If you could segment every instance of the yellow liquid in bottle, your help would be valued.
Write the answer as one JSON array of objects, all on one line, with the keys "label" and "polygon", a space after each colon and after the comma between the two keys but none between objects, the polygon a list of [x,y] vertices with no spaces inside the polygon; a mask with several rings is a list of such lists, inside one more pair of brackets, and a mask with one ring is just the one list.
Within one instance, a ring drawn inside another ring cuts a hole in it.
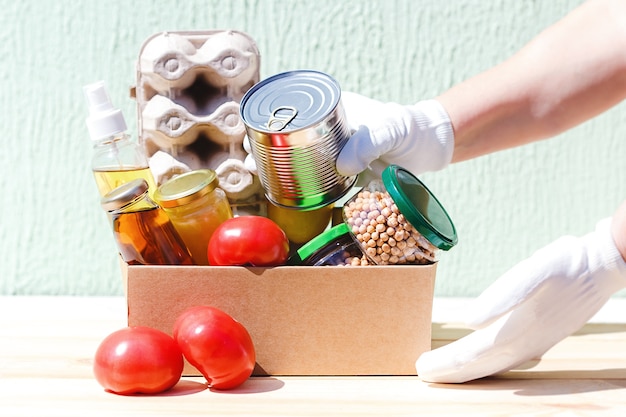
[{"label": "yellow liquid in bottle", "polygon": [[96,183],[101,196],[102,196],[123,184],[138,178],[144,178],[148,184],[150,197],[152,197],[157,187],[151,171],[149,167],[144,168],[126,169],[121,170],[117,169],[102,169],[93,171]]}]

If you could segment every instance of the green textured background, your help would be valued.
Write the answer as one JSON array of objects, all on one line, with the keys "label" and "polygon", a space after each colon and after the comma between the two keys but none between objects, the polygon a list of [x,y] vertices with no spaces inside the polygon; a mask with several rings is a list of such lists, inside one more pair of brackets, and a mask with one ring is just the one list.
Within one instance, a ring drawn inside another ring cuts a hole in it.
[{"label": "green textured background", "polygon": [[[573,0],[419,0],[351,1],[335,0],[281,1],[136,1],[0,0],[0,86],[0,107],[3,126],[1,160],[0,294],[37,294],[120,295],[122,290],[115,248],[89,168],[91,148],[84,122],[86,114],[82,85],[104,78],[115,103],[124,110],[132,133],[136,132],[135,103],[129,96],[129,89],[135,82],[134,64],[143,41],[156,32],[183,30],[240,29],[255,39],[261,52],[261,78],[290,69],[312,68],[332,74],[344,88],[379,99],[407,103],[434,96],[448,87],[508,57],[542,29],[582,2]],[[460,243],[440,261],[436,290],[438,296],[475,296],[510,266],[565,233],[582,234],[592,229],[598,219],[609,215],[625,197],[626,152],[624,104],[553,140],[480,158],[422,177],[447,208],[458,228]]]}]

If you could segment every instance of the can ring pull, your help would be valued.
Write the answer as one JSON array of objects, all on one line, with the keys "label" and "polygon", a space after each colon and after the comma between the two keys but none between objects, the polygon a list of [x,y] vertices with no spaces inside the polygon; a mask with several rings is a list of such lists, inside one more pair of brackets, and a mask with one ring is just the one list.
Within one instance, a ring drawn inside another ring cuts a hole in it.
[{"label": "can ring pull", "polygon": [[[268,129],[274,131],[280,131],[284,129],[296,116],[298,112],[296,108],[291,106],[280,106],[274,110],[273,110],[267,124]],[[279,116],[278,112],[283,111],[289,112],[288,114],[280,115]]]}]

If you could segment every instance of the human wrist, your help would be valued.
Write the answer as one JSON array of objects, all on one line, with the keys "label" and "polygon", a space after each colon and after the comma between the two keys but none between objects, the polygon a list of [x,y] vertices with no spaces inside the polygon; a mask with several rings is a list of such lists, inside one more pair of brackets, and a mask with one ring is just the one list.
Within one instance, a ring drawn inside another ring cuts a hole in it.
[{"label": "human wrist", "polygon": [[617,249],[621,255],[623,260],[626,262],[626,201],[624,201],[614,214],[611,221],[611,235]]},{"label": "human wrist", "polygon": [[603,285],[605,289],[612,293],[626,287],[626,262],[613,236],[613,232],[614,218],[607,218],[598,222],[596,226],[595,231],[587,235],[584,239],[586,243],[588,264],[588,269],[590,273],[602,278]]}]

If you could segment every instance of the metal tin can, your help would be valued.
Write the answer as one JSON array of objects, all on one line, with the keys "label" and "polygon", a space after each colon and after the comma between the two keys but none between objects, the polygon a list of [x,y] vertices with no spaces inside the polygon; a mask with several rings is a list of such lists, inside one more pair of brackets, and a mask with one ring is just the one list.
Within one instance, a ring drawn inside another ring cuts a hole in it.
[{"label": "metal tin can", "polygon": [[243,97],[240,104],[240,115],[246,127],[252,153],[256,161],[259,177],[268,198],[274,205],[302,210],[310,210],[322,207],[334,202],[346,194],[355,183],[357,176],[341,176],[336,169],[336,158],[350,136],[350,131],[341,102],[341,91],[337,82],[327,74],[310,70],[299,70],[277,74],[254,85]]}]

